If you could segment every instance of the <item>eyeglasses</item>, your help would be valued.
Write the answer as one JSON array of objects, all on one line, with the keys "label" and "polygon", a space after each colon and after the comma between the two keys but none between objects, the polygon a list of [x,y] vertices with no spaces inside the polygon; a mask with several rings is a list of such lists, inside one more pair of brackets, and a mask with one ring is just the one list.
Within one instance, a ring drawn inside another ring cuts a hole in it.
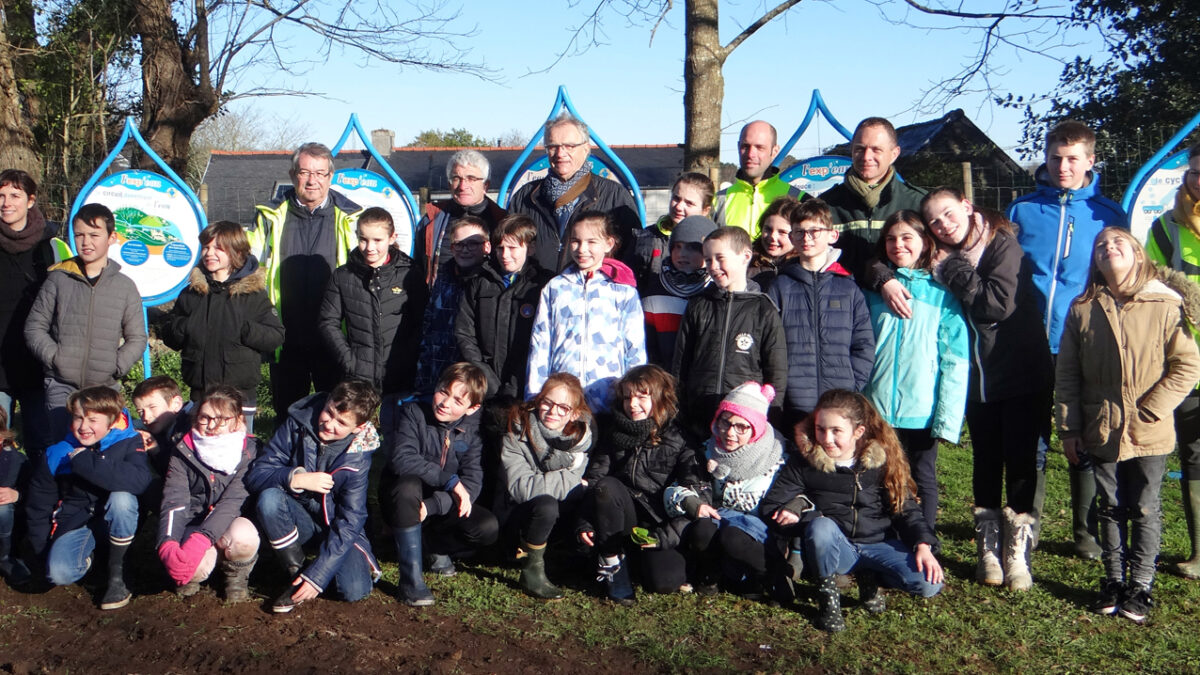
[{"label": "eyeglasses", "polygon": [[484,177],[470,175],[462,176],[454,175],[449,178],[450,185],[455,186],[465,183],[472,184],[476,184],[483,181]]},{"label": "eyeglasses", "polygon": [[832,228],[812,228],[810,229],[793,229],[790,233],[790,238],[797,240],[803,240],[808,239],[814,241],[819,234],[833,231]]},{"label": "eyeglasses", "polygon": [[212,416],[205,414],[199,414],[196,418],[197,425],[204,428],[209,428],[214,427],[219,428],[227,426],[236,419],[234,416]]},{"label": "eyeglasses", "polygon": [[547,144],[544,146],[547,153],[552,154],[560,150],[567,150],[568,152],[572,152],[578,148],[587,145],[586,140],[585,142],[575,143],[567,143]]},{"label": "eyeglasses", "polygon": [[718,433],[725,433],[732,429],[736,434],[741,435],[752,432],[753,428],[751,425],[743,423],[735,423],[723,417],[718,419],[715,425]]},{"label": "eyeglasses", "polygon": [[483,246],[484,242],[480,240],[470,239],[464,241],[454,242],[451,245],[452,249],[458,251],[466,251],[477,250]]},{"label": "eyeglasses", "polygon": [[295,172],[296,177],[305,180],[312,177],[322,180],[328,179],[332,175],[332,171],[322,171],[300,170]]},{"label": "eyeglasses", "polygon": [[541,409],[546,412],[553,412],[559,415],[564,416],[570,415],[573,411],[573,407],[569,405],[561,403],[557,403],[549,400],[543,400],[540,405]]}]

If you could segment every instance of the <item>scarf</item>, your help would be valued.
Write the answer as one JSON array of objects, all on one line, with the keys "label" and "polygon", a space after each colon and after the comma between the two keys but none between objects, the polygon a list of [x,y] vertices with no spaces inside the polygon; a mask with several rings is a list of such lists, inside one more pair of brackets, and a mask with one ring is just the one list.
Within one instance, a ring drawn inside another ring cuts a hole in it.
[{"label": "scarf", "polygon": [[844,183],[863,200],[868,209],[873,209],[877,207],[881,199],[882,191],[894,177],[894,168],[890,166],[887,172],[876,185],[869,184],[854,171],[850,171],[845,174]]},{"label": "scarf", "polygon": [[588,160],[575,174],[565,181],[559,178],[551,172],[547,175],[542,184],[541,189],[544,197],[554,204],[555,214],[560,218],[565,216],[569,210],[569,206],[578,198],[590,183],[592,167],[592,163]]},{"label": "scarf", "polygon": [[636,279],[631,269],[625,264],[613,258],[606,258],[601,264],[598,271],[608,277],[612,282],[636,288]]},{"label": "scarf", "polygon": [[[979,212],[974,212],[971,217],[974,221],[974,225],[968,233],[962,244],[956,249],[951,249],[951,256],[964,258],[971,264],[972,268],[977,268],[983,254],[991,240],[993,233],[993,228]],[[932,270],[934,280],[940,283],[946,283],[942,271],[944,260],[939,264],[935,265]]]},{"label": "scarf", "polygon": [[567,435],[563,430],[553,431],[542,425],[535,412],[528,416],[529,430],[526,436],[535,459],[543,472],[577,468],[587,461],[587,452],[590,447],[591,432],[589,427],[585,424],[583,433],[579,436]]},{"label": "scarf", "polygon": [[702,267],[694,272],[687,273],[673,269],[668,260],[663,262],[662,268],[660,272],[660,279],[667,292],[677,297],[688,298],[702,290],[709,281],[706,269]]},{"label": "scarf", "polygon": [[1194,200],[1185,188],[1181,187],[1177,192],[1175,203],[1172,214],[1176,223],[1187,227],[1195,237],[1200,238],[1200,204]]},{"label": "scarf", "polygon": [[709,439],[706,444],[706,455],[709,472],[716,479],[731,482],[736,482],[771,473],[783,460],[783,447],[776,432],[768,431],[758,441],[754,441],[728,452],[723,451],[717,447],[715,439]]},{"label": "scarf", "polygon": [[643,420],[632,420],[621,407],[613,411],[612,418],[612,427],[609,440],[614,448],[622,453],[631,453],[646,444],[655,430],[655,422],[651,416]]},{"label": "scarf", "polygon": [[206,436],[190,430],[185,438],[185,443],[189,443],[192,447],[198,460],[208,468],[225,475],[231,475],[235,473],[241,461],[247,435],[244,429],[238,431],[214,436]]},{"label": "scarf", "polygon": [[29,208],[25,226],[22,230],[14,230],[6,223],[0,222],[0,248],[6,253],[12,255],[23,253],[30,250],[40,242],[45,231],[45,220],[39,209],[34,205]]}]

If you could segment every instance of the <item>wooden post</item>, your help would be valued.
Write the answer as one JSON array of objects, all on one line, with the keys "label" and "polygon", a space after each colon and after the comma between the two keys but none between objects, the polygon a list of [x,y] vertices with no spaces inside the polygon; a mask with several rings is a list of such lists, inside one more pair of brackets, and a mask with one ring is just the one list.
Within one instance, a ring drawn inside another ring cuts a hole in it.
[{"label": "wooden post", "polygon": [[208,186],[205,182],[199,185],[199,192],[197,196],[203,210],[207,213],[208,209]]},{"label": "wooden post", "polygon": [[972,174],[971,162],[967,161],[961,162],[963,186],[963,194],[968,201],[974,202]]},{"label": "wooden post", "polygon": [[710,166],[708,171],[709,177],[718,191],[720,190],[720,182],[721,166],[719,162],[716,165]]},{"label": "wooden post", "polygon": [[425,207],[430,201],[430,190],[428,186],[419,187],[419,206],[421,211],[423,212]]}]

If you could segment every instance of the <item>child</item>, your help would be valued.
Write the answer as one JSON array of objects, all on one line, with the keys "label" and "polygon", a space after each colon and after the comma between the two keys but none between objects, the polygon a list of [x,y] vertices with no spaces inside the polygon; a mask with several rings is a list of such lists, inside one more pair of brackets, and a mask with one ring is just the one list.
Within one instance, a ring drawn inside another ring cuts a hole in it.
[{"label": "child", "polygon": [[234,603],[248,600],[248,577],[257,559],[259,536],[254,524],[242,515],[248,495],[244,481],[250,463],[256,456],[260,443],[248,433],[242,412],[244,404],[239,389],[226,385],[217,385],[206,390],[198,405],[192,428],[175,444],[165,482],[159,520],[158,555],[181,596],[194,595],[219,563],[224,576],[226,601]]},{"label": "child", "polygon": [[393,218],[386,209],[371,207],[362,212],[357,221],[358,247],[350,251],[348,262],[335,270],[326,288],[320,312],[320,335],[338,363],[342,378],[357,377],[371,382],[383,394],[380,421],[384,434],[389,434],[400,395],[412,390],[418,344],[418,331],[425,305],[425,290],[420,270],[411,258],[398,248]]},{"label": "child", "polygon": [[118,380],[125,375],[141,356],[147,343],[141,297],[131,278],[120,273],[120,265],[108,257],[109,247],[118,242],[113,213],[102,204],[86,204],[77,211],[73,224],[73,237],[77,255],[52,267],[35,300],[25,327],[25,338],[31,350],[45,368],[45,400],[55,440],[68,426],[70,414],[65,404],[70,393],[77,389],[100,385],[116,388]]},{"label": "child", "polygon": [[252,433],[263,358],[283,345],[284,330],[268,298],[265,274],[260,268],[241,225],[228,221],[219,221],[206,227],[199,235],[201,250],[200,263],[192,270],[187,287],[180,293],[160,329],[160,337],[167,346],[181,352],[181,377],[191,390],[192,401],[199,400],[208,388],[221,384],[237,387],[245,404],[244,414],[247,433]]},{"label": "child", "polygon": [[658,275],[665,259],[670,258],[669,238],[675,226],[689,216],[710,216],[716,189],[711,179],[703,173],[689,172],[680,175],[671,188],[668,212],[653,225],[638,231],[634,247],[635,275],[641,285],[643,280]]},{"label": "child", "polygon": [[829,390],[820,397],[812,414],[796,427],[795,441],[800,454],[790,459],[763,502],[762,511],[787,532],[802,524],[803,552],[816,571],[820,604],[819,627],[831,633],[845,629],[835,575],[854,572],[859,586],[861,604],[873,615],[885,610],[884,598],[879,593],[879,582],[927,598],[935,595],[943,588],[943,571],[933,552],[939,543],[914,500],[916,489],[898,439],[863,395],[843,390]]},{"label": "child", "polygon": [[704,266],[703,239],[717,228],[716,224],[706,216],[689,216],[675,225],[670,237],[670,258],[662,264],[659,274],[645,277],[639,289],[645,316],[646,343],[649,362],[665,368],[673,364],[677,332],[689,298],[703,291],[710,281]]},{"label": "child", "polygon": [[468,279],[474,276],[491,251],[488,228],[483,219],[473,216],[463,216],[450,224],[453,257],[439,272],[430,293],[429,302],[425,310],[421,331],[420,354],[417,367],[416,390],[420,395],[429,396],[444,369],[461,358],[458,351],[455,325],[462,291]]},{"label": "child", "polygon": [[103,611],[127,606],[131,597],[125,583],[123,564],[138,528],[138,496],[147,488],[151,480],[151,471],[139,434],[133,429],[128,412],[124,410],[119,392],[104,386],[93,386],[72,393],[65,404],[72,416],[70,431],[65,440],[51,446],[35,467],[26,502],[29,536],[35,555],[45,560],[48,580],[56,586],[75,583],[87,573],[98,538],[106,533],[108,542],[107,586],[98,604]]},{"label": "child", "polygon": [[[1098,176],[1094,170],[1096,135],[1090,128],[1078,121],[1066,120],[1055,125],[1045,136],[1045,163],[1035,172],[1036,190],[1014,201],[1008,208],[1007,216],[1016,226],[1017,239],[1032,270],[1032,282],[1051,354],[1057,355],[1063,327],[1070,304],[1083,291],[1088,279],[1090,245],[1103,227],[1111,226],[1128,227],[1128,218],[1119,205],[1101,195]],[[1085,459],[1069,467],[1074,549],[1077,556],[1090,560],[1100,557],[1101,550],[1096,540],[1095,482],[1090,464]],[[1043,430],[1038,449],[1038,481],[1034,507],[1035,516],[1040,516],[1045,488],[1045,455],[1051,438],[1048,423]]]},{"label": "child", "polygon": [[711,420],[724,396],[746,381],[762,381],[781,392],[786,388],[788,371],[786,344],[782,323],[775,306],[746,275],[752,253],[750,236],[741,228],[729,226],[716,229],[706,237],[703,246],[706,268],[713,282],[705,290],[689,299],[676,341],[674,358],[671,369],[678,382],[682,426],[696,444],[708,437]]},{"label": "child", "polygon": [[[371,421],[380,399],[369,381],[349,380],[338,384],[330,393],[315,393],[292,405],[284,422],[251,466],[245,478],[246,489],[257,496],[257,520],[288,575],[288,589],[272,604],[272,612],[285,613],[324,592],[334,580],[343,599],[352,602],[365,598],[381,573],[365,533],[368,475],[372,454],[379,445],[379,437]],[[312,539],[319,547],[316,559],[306,566],[302,545]]]},{"label": "child", "polygon": [[648,530],[648,540],[641,542],[641,568],[646,586],[657,592],[674,592],[686,584],[685,559],[676,549],[687,520],[667,516],[663,499],[666,488],[674,483],[689,485],[699,482],[699,468],[695,451],[685,443],[675,423],[677,408],[674,378],[656,364],[632,368],[616,385],[620,406],[614,406],[611,416],[601,428],[601,436],[585,476],[589,486],[583,509],[585,517],[578,528],[580,542],[595,549],[599,559],[599,578],[606,582],[609,599],[632,604],[634,592],[630,570],[625,553],[636,526]]},{"label": "child", "polygon": [[783,195],[772,202],[763,213],[759,222],[760,235],[754,244],[754,256],[751,263],[749,275],[764,291],[769,288],[777,277],[781,268],[795,258],[797,251],[791,240],[792,225],[790,221],[790,212],[799,204],[795,198]]},{"label": "child", "polygon": [[841,250],[831,247],[840,235],[833,227],[830,208],[824,201],[814,198],[803,202],[790,211],[791,235],[797,256],[783,268],[768,293],[783,318],[789,364],[783,422],[789,427],[807,415],[823,392],[837,388],[860,391],[867,385],[874,361],[874,336],[865,299],[848,272],[837,263]]},{"label": "child", "polygon": [[583,384],[589,407],[594,411],[607,411],[612,395],[612,386],[629,368],[646,363],[645,331],[642,310],[630,269],[623,263],[608,257],[619,245],[615,222],[605,213],[588,211],[578,215],[568,232],[567,245],[573,263],[543,288],[531,337],[526,397],[535,396],[552,373],[565,372],[577,376]]},{"label": "child", "polygon": [[[1157,279],[1156,269],[1134,236],[1122,227],[1106,227],[1095,240],[1088,286],[1070,308],[1061,342],[1055,387],[1057,419],[1064,452],[1073,465],[1086,454],[1093,465],[1098,497],[1104,578],[1094,610],[1101,615],[1117,614],[1142,623],[1153,605],[1151,592],[1162,527],[1159,495],[1168,457],[1175,445],[1173,411],[1200,379],[1200,354],[1181,312],[1183,296]],[[1197,289],[1189,291],[1194,305]]]},{"label": "child", "polygon": [[[1028,560],[1036,517],[1032,514],[1036,489],[1036,458],[1039,435],[1046,422],[1052,392],[1050,356],[1028,269],[1023,267],[1021,249],[1003,215],[980,213],[954,188],[937,188],[924,197],[921,208],[925,222],[942,245],[934,258],[934,277],[962,302],[972,344],[966,417],[971,430],[977,553],[976,580],[986,585],[1006,585],[1013,590],[1026,590],[1033,585]],[[1004,522],[1004,547],[1000,542],[1002,505]],[[1009,502],[1004,506],[1002,489]]]},{"label": "child", "polygon": [[519,530],[520,542],[517,557],[521,564],[520,584],[525,591],[534,597],[548,600],[562,598],[561,590],[550,582],[546,576],[544,560],[546,544],[564,506],[573,507],[582,496],[586,484],[583,479],[595,435],[593,419],[580,380],[573,375],[560,372],[548,376],[538,395],[511,408],[507,433],[504,438],[501,458],[509,500],[513,505],[508,522]]},{"label": "child", "polygon": [[379,489],[379,503],[396,542],[400,581],[398,587],[400,599],[410,606],[430,606],[435,601],[422,576],[422,536],[426,540],[432,563],[431,571],[444,576],[453,576],[455,571],[450,555],[467,552],[492,544],[498,538],[499,528],[495,515],[477,504],[483,481],[480,440],[477,415],[486,392],[487,379],[481,368],[466,362],[451,365],[440,377],[431,402],[409,401],[399,411],[394,445],[390,448]]},{"label": "child", "polygon": [[22,586],[30,581],[31,573],[22,560],[14,553],[13,538],[17,504],[21,497],[21,490],[25,489],[28,467],[25,455],[19,450],[14,441],[15,435],[8,425],[8,416],[4,410],[0,408],[0,576],[7,580],[11,586]]},{"label": "child", "polygon": [[141,382],[133,389],[132,396],[135,409],[141,422],[141,434],[152,464],[161,476],[165,476],[170,450],[174,446],[177,435],[185,433],[191,428],[189,412],[191,408],[190,403],[185,407],[180,387],[169,375],[156,375]]},{"label": "child", "polygon": [[746,579],[742,587],[746,595],[758,595],[767,584],[767,529],[760,506],[784,460],[784,437],[767,422],[768,407],[775,395],[772,386],[748,381],[729,393],[720,404],[711,424],[711,437],[705,445],[706,470],[703,476],[707,489],[697,485],[675,484],[667,489],[664,498],[667,514],[672,517],[685,516],[689,521],[713,520],[711,525],[692,524],[689,529],[688,546],[696,557],[701,594],[715,592],[713,569],[718,555],[730,562],[726,567]]},{"label": "child", "polygon": [[925,521],[936,532],[938,497],[936,465],[939,440],[957,443],[966,402],[969,369],[967,331],[961,304],[946,288],[932,279],[931,266],[936,243],[916,211],[902,210],[888,217],[881,229],[876,247],[878,259],[887,261],[897,282],[903,285],[910,299],[910,318],[900,318],[876,291],[865,294],[876,339],[874,368],[864,393],[881,416],[893,427],[912,468]]}]

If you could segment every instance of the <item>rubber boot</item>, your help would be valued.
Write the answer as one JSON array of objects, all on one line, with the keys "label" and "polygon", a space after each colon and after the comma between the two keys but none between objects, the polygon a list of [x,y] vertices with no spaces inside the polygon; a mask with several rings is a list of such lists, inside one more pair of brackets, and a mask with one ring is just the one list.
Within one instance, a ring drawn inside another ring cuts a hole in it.
[{"label": "rubber boot", "polygon": [[129,604],[131,597],[131,592],[126,588],[123,572],[123,565],[125,556],[131,544],[116,545],[110,541],[109,550],[108,575],[107,588],[100,602],[100,610],[112,610],[122,608]]},{"label": "rubber boot", "polygon": [[1200,578],[1200,516],[1200,481],[1190,480],[1181,481],[1183,494],[1183,508],[1191,545],[1191,555],[1189,559],[1176,563],[1173,567],[1175,572],[1186,578],[1193,579]]},{"label": "rubber boot", "polygon": [[225,586],[225,600],[230,603],[240,603],[249,599],[248,581],[250,573],[257,561],[258,557],[256,553],[251,559],[243,561],[222,560],[220,564],[224,576]]},{"label": "rubber boot", "polygon": [[21,559],[12,555],[12,538],[11,533],[0,536],[0,576],[7,580],[11,586],[24,586],[31,581],[32,576],[30,571]]},{"label": "rubber boot", "polygon": [[1001,562],[1001,526],[1000,521],[1001,515],[999,509],[992,509],[975,507],[974,511],[977,553],[976,579],[978,583],[989,586],[1001,586],[1004,582],[1004,572]]},{"label": "rubber boot", "polygon": [[521,563],[520,585],[529,594],[534,597],[547,600],[554,600],[562,598],[562,591],[550,582],[546,576],[544,559],[546,544],[538,546],[523,542],[520,547],[517,556]]},{"label": "rubber boot", "polygon": [[1029,562],[1030,543],[1032,538],[1033,516],[1028,513],[1018,514],[1009,507],[1003,508],[1005,529],[1004,538],[1004,553],[1003,557],[1005,585],[1011,590],[1024,591],[1032,588],[1032,580]]},{"label": "rubber boot", "polygon": [[400,600],[411,607],[422,607],[434,605],[434,596],[423,580],[422,555],[422,528],[419,524],[410,527],[394,529],[393,535],[396,545],[399,574],[398,595]]},{"label": "rubber boot", "polygon": [[818,585],[818,592],[820,607],[816,625],[822,630],[832,633],[839,632],[846,628],[841,608],[840,595],[834,576],[830,575],[819,580]]},{"label": "rubber boot", "polygon": [[299,543],[294,543],[283,548],[275,549],[277,555],[280,563],[287,573],[287,580],[290,584],[299,574],[305,561],[305,556],[302,548]]},{"label": "rubber boot", "polygon": [[878,574],[873,571],[861,569],[854,572],[859,591],[859,602],[869,614],[880,614],[886,610],[886,602],[880,588]]},{"label": "rubber boot", "polygon": [[1046,488],[1046,473],[1044,468],[1036,472],[1035,483],[1035,490],[1031,513],[1035,519],[1032,531],[1031,549],[1036,550],[1039,544],[1043,518]]},{"label": "rubber boot", "polygon": [[1085,560],[1095,560],[1100,557],[1102,550],[1089,526],[1090,515],[1094,513],[1096,492],[1096,487],[1093,469],[1077,470],[1069,469],[1072,515],[1072,524],[1075,556]]},{"label": "rubber boot", "polygon": [[598,564],[598,572],[597,581],[603,582],[607,589],[607,594],[609,599],[622,605],[629,606],[635,604],[635,590],[632,584],[631,576],[625,555],[620,555],[616,564],[612,565],[606,565],[602,556]]},{"label": "rubber boot", "polygon": [[458,574],[451,556],[444,554],[429,554],[427,564],[429,571],[444,577],[451,577]]}]

